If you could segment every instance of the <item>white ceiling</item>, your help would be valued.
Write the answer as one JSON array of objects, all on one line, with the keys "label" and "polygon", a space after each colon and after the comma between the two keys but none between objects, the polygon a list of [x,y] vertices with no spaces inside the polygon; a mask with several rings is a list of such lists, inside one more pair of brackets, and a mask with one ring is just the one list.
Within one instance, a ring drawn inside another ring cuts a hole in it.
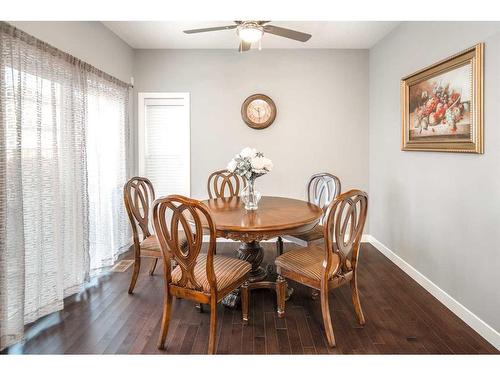
[{"label": "white ceiling", "polygon": [[[232,25],[232,21],[175,22],[167,21],[108,21],[102,23],[133,48],[138,49],[236,49],[239,43],[235,30],[227,30],[188,35],[183,33],[182,30],[217,26]],[[272,21],[271,24],[312,34],[312,38],[308,42],[303,43],[266,33],[262,40],[262,49],[326,48],[365,49],[370,48],[397,26],[399,22],[371,21],[358,21],[354,22],[338,21]]]}]

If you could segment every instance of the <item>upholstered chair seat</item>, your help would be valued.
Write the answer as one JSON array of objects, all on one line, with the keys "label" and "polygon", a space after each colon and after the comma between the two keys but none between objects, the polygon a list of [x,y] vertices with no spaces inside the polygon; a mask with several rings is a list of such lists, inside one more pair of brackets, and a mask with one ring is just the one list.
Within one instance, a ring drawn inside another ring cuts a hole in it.
[{"label": "upholstered chair seat", "polygon": [[[325,252],[324,248],[315,246],[310,246],[291,250],[276,258],[275,263],[278,273],[282,273],[282,270],[288,270],[308,278],[316,280],[320,280],[323,273],[325,258]],[[340,259],[337,254],[333,254],[332,264],[332,268],[329,275],[329,280],[334,276],[338,269],[340,264]]]},{"label": "upholstered chair seat", "polygon": [[153,235],[149,237],[148,237],[143,241],[140,243],[141,251],[155,252],[158,252],[158,256],[161,256],[161,250],[156,237],[157,236]]},{"label": "upholstered chair seat", "polygon": [[[161,257],[161,249],[157,239],[156,235],[150,235],[152,236],[146,238],[145,240],[140,243],[141,251],[155,252],[157,252],[160,254],[157,256]],[[179,231],[179,241],[181,248],[185,248],[187,245],[187,240],[185,236],[183,231]]]},{"label": "upholstered chair seat", "polygon": [[[251,269],[250,263],[234,258],[218,255],[214,255],[213,260],[214,273],[215,273],[217,289],[219,291],[223,290],[233,283],[248,274]],[[210,294],[210,285],[207,277],[206,268],[206,264],[207,258],[206,254],[200,254],[197,259],[196,264],[194,267],[194,277],[201,286],[203,291]],[[175,285],[182,279],[182,271],[179,265],[172,271],[172,284]],[[191,288],[195,289],[193,285]]]}]

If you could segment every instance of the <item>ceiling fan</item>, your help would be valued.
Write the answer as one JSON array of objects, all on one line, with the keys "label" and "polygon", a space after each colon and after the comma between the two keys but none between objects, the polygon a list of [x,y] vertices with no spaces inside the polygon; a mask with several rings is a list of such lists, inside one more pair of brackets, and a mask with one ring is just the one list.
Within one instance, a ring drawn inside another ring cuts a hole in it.
[{"label": "ceiling fan", "polygon": [[250,50],[252,43],[259,42],[259,49],[260,47],[260,42],[264,34],[267,33],[302,42],[308,41],[311,37],[311,35],[306,33],[267,24],[272,21],[235,21],[234,25],[221,26],[217,27],[205,28],[200,29],[184,30],[184,33],[191,34],[215,31],[236,29],[236,33],[240,39],[240,43],[238,51],[242,52]]}]

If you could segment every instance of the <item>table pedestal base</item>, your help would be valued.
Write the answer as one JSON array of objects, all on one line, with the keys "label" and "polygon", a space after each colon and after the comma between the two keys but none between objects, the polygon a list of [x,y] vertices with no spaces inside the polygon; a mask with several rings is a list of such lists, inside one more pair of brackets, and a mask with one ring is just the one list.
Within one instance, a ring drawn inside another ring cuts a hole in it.
[{"label": "table pedestal base", "polygon": [[242,242],[237,252],[237,258],[243,260],[248,261],[252,266],[249,278],[249,282],[251,283],[260,281],[265,280],[267,276],[267,272],[261,265],[264,256],[262,247],[258,241],[254,241],[250,242]]},{"label": "table pedestal base", "polygon": [[[263,258],[263,249],[258,241],[253,241],[251,242],[242,242],[237,252],[237,258],[243,260],[248,261],[252,266],[249,277],[249,290],[260,289],[270,289],[276,291],[276,281],[266,281],[268,274],[271,274],[275,280],[276,274],[269,272],[263,267],[261,265]],[[236,289],[225,297],[222,299],[222,304],[227,307],[232,308],[236,307],[240,300],[239,293],[239,289]],[[285,301],[289,299],[293,292],[293,288],[286,287]],[[267,266],[272,270],[272,267]]]}]

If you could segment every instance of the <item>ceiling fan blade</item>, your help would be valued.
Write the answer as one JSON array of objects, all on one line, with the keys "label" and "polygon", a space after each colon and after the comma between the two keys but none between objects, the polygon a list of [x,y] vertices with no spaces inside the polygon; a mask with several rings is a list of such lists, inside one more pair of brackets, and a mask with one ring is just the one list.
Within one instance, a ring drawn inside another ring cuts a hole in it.
[{"label": "ceiling fan blade", "polygon": [[182,31],[187,34],[191,34],[198,33],[215,31],[226,30],[234,29],[238,26],[236,25],[227,25],[229,26],[224,26],[208,28],[196,29],[186,30]]},{"label": "ceiling fan blade", "polygon": [[265,26],[264,27],[264,31],[268,33],[287,38],[299,41],[304,42],[308,41],[311,37],[311,35],[309,34],[300,32],[293,30],[280,27],[271,25],[267,25]]},{"label": "ceiling fan blade", "polygon": [[263,25],[268,23],[272,21],[258,21],[257,23],[262,26]]},{"label": "ceiling fan blade", "polygon": [[244,41],[240,41],[240,43],[238,49],[239,52],[244,52],[250,50],[252,44]]}]

